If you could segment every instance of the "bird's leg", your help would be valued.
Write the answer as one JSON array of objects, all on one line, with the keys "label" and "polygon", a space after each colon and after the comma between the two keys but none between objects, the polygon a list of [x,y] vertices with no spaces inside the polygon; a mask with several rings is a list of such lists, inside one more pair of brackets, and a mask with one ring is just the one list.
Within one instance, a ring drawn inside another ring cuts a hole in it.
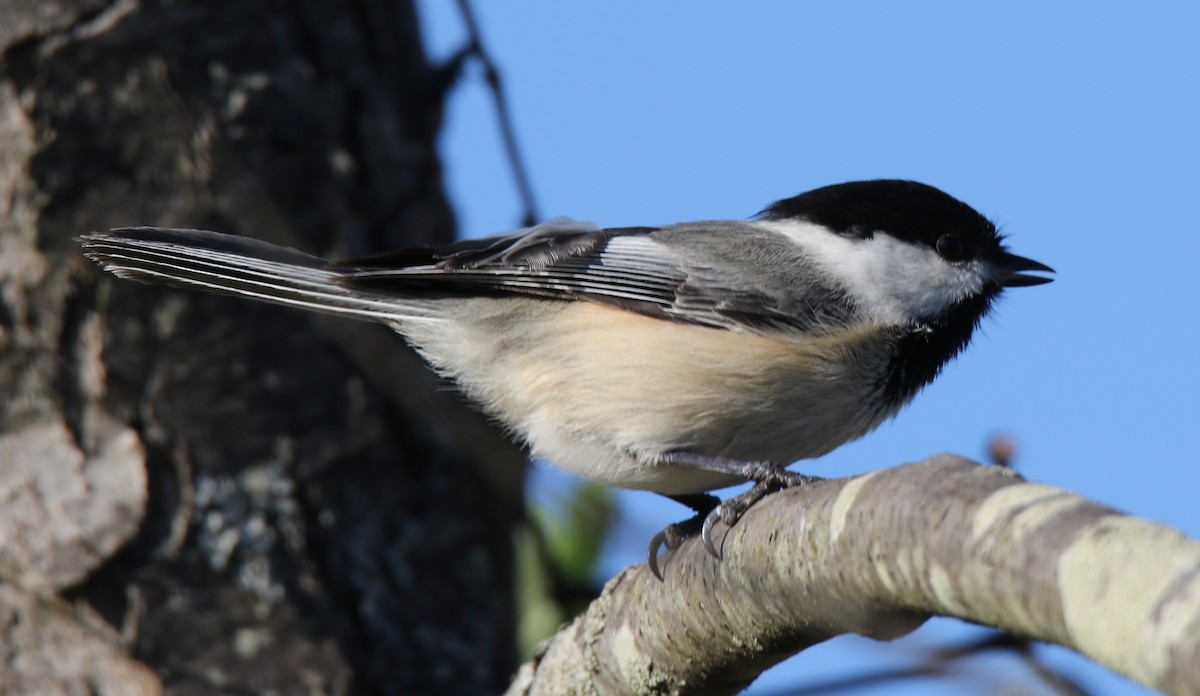
[{"label": "bird's leg", "polygon": [[699,529],[705,547],[713,557],[721,558],[712,538],[713,527],[718,521],[732,527],[749,508],[770,493],[786,488],[812,483],[822,479],[796,473],[772,462],[739,460],[684,452],[672,452],[664,455],[664,463],[688,468],[737,476],[755,483],[749,490],[725,501],[717,503],[715,497],[706,495],[682,496],[672,498],[698,511],[697,517],[664,529],[653,539],[651,549],[651,568],[658,577],[656,551],[660,543],[670,550],[676,547],[686,538],[695,534],[697,521],[702,517]]},{"label": "bird's leg", "polygon": [[660,546],[665,547],[667,551],[674,551],[683,541],[701,531],[705,520],[711,512],[722,503],[715,495],[702,494],[686,494],[667,497],[694,510],[697,514],[690,519],[669,525],[653,537],[650,543],[648,558],[648,564],[652,572],[661,582],[663,578],[658,565],[658,550]]}]

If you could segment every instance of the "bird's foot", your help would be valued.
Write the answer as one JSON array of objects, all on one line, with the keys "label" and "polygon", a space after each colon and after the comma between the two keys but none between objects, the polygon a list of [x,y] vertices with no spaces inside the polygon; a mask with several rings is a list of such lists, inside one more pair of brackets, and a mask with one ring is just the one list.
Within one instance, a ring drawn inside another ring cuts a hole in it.
[{"label": "bird's foot", "polygon": [[713,528],[719,522],[730,528],[736,524],[747,510],[769,494],[783,489],[812,483],[821,480],[816,477],[806,476],[782,469],[774,469],[756,481],[750,489],[719,504],[707,514],[701,527],[701,537],[706,550],[715,558],[721,559],[721,555],[713,539]]},{"label": "bird's foot", "polygon": [[668,552],[674,551],[687,539],[699,533],[708,515],[720,505],[720,500],[714,496],[706,494],[693,494],[691,495],[667,496],[672,499],[693,509],[697,514],[690,519],[669,525],[651,539],[648,555],[648,565],[655,576],[661,581],[663,577],[658,562],[658,551],[661,546]]},{"label": "bird's foot", "polygon": [[707,551],[715,558],[720,559],[721,555],[713,537],[714,526],[719,522],[728,527],[734,526],[748,509],[771,493],[782,489],[817,482],[819,478],[795,473],[770,462],[735,460],[681,452],[667,454],[667,463],[691,468],[739,476],[755,483],[748,491],[721,502],[711,495],[671,496],[675,500],[693,508],[698,514],[689,520],[670,525],[660,532],[651,540],[648,563],[652,572],[661,580],[662,576],[658,563],[658,548],[664,547],[671,552],[698,532]]}]

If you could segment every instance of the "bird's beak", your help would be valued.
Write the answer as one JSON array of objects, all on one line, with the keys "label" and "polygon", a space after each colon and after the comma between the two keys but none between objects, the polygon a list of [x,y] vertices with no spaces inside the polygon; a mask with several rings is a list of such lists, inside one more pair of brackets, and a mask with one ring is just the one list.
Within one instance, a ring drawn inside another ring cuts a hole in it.
[{"label": "bird's beak", "polygon": [[997,280],[1002,287],[1019,287],[1040,285],[1052,282],[1054,279],[1041,276],[1025,275],[1024,271],[1035,271],[1045,273],[1055,273],[1054,269],[1046,265],[1030,259],[1005,252],[1001,252],[996,262]]}]

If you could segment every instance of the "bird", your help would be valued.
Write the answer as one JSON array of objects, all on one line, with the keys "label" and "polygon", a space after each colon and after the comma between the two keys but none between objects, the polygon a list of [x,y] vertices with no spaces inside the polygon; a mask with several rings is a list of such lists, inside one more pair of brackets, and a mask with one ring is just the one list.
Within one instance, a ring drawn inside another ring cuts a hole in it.
[{"label": "bird", "polygon": [[[536,456],[593,482],[662,494],[693,509],[696,516],[662,530],[650,543],[649,566],[659,579],[658,548],[671,550],[698,533],[714,557],[713,526],[735,524],[756,501],[777,490],[816,480],[786,468],[797,461],[819,457],[866,434],[900,412],[966,345],[1005,289],[1051,283],[1053,268],[1010,252],[993,221],[939,188],[909,180],[877,179],[829,185],[776,201],[751,218],[608,228],[559,216],[517,232],[333,261],[247,237],[193,229],[126,227],[80,236],[84,254],[118,277],[246,297],[308,310],[385,323]],[[750,481],[753,487],[722,502],[708,491]]]}]

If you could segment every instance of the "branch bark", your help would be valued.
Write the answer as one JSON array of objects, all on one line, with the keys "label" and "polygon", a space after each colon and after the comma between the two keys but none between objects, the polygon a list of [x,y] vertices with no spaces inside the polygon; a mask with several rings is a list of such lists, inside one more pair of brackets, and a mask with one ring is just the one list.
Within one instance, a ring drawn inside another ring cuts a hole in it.
[{"label": "branch bark", "polygon": [[1174,694],[1200,694],[1200,543],[1163,526],[1126,516],[1062,490],[1023,481],[1006,470],[986,467],[952,456],[941,456],[916,464],[780,492],[757,504],[719,543],[725,560],[711,559],[698,542],[689,541],[667,560],[662,583],[644,566],[631,567],[610,582],[589,609],[545,644],[537,657],[522,667],[508,694],[726,694],[744,689],[763,669],[813,644],[847,632],[885,639],[912,631],[931,615],[952,616],[1069,647],[1143,684]]}]

